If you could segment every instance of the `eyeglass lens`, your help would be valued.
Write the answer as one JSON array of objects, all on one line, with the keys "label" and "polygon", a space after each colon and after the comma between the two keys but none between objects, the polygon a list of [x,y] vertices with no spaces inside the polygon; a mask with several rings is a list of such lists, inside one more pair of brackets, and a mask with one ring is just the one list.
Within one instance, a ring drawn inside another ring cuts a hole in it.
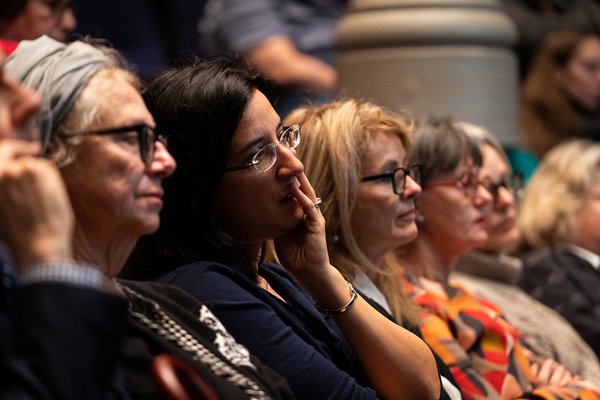
[{"label": "eyeglass lens", "polygon": [[279,142],[269,144],[260,149],[254,156],[252,160],[252,163],[257,170],[261,172],[264,172],[271,168],[275,163],[277,159],[277,146],[282,145],[288,148],[295,149],[299,146],[301,134],[299,125],[294,125],[284,129],[282,133],[279,136]]},{"label": "eyeglass lens", "polygon": [[154,159],[155,152],[156,148],[156,141],[158,138],[154,131],[150,127],[146,126],[141,126],[138,132],[138,137],[141,154],[142,161],[146,164],[150,164]]},{"label": "eyeglass lens", "polygon": [[499,194],[499,190],[501,187],[512,192],[516,197],[521,190],[523,185],[523,181],[522,177],[520,173],[517,172],[509,176],[504,176],[499,182],[495,183],[488,179],[483,182],[484,186],[493,196],[494,202],[498,201]]},{"label": "eyeglass lens", "polygon": [[420,166],[412,166],[407,169],[399,168],[394,171],[394,175],[393,179],[394,185],[394,193],[399,195],[403,194],[406,188],[407,175],[411,177],[417,184],[420,184],[421,179],[421,171]]},{"label": "eyeglass lens", "polygon": [[474,196],[477,192],[480,183],[484,183],[479,180],[477,173],[470,171],[464,174],[458,181],[465,191],[468,196]]}]

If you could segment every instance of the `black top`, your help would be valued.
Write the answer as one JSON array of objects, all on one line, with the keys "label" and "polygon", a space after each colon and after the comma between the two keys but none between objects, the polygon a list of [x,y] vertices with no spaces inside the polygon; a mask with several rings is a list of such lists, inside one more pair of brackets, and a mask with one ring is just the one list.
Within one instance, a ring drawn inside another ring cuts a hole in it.
[{"label": "black top", "polygon": [[62,400],[129,399],[149,399],[160,398],[156,384],[151,374],[151,364],[156,355],[166,353],[175,354],[193,368],[212,388],[221,399],[243,399],[258,398],[289,399],[293,398],[285,380],[266,368],[231,337],[207,308],[178,289],[159,284],[122,281],[129,300],[91,288],[59,283],[37,283],[18,289],[0,285],[3,294],[10,290],[10,304],[3,300],[0,319],[0,399],[58,399]]},{"label": "black top", "polygon": [[556,246],[535,251],[523,256],[524,267],[519,286],[530,295],[562,315],[575,329],[600,358],[600,270],[594,267],[587,261],[574,254],[565,246]]}]

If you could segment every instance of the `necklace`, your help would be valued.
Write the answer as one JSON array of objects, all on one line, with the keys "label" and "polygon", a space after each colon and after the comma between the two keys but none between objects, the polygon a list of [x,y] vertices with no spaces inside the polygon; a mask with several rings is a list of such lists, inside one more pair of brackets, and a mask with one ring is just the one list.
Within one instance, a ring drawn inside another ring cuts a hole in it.
[{"label": "necklace", "polygon": [[203,364],[210,368],[215,375],[222,377],[248,395],[251,400],[267,400],[271,399],[255,382],[226,363],[208,349],[174,320],[154,301],[145,297],[126,286],[122,286],[130,302],[130,314],[138,321],[164,338],[170,341],[191,355],[194,360]]}]

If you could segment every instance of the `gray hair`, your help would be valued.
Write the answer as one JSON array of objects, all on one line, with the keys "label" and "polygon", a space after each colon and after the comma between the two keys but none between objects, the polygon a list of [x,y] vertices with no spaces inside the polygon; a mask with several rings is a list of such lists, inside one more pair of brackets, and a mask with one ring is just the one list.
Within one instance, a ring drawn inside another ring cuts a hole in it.
[{"label": "gray hair", "polygon": [[464,131],[468,135],[472,138],[476,140],[480,146],[487,145],[494,149],[501,157],[503,160],[510,168],[511,164],[508,156],[502,145],[495,135],[485,128],[481,126],[477,125],[464,121],[458,121],[454,124]]},{"label": "gray hair", "polygon": [[423,120],[418,121],[416,129],[413,134],[409,163],[422,165],[422,186],[432,179],[455,170],[465,158],[471,159],[476,166],[482,166],[482,155],[477,140],[467,134],[462,126],[449,117],[429,117]]},{"label": "gray hair", "polygon": [[[65,161],[69,159],[69,149],[79,141],[76,135],[65,134],[60,128],[64,122],[68,122],[69,128],[82,129],[91,125],[99,118],[97,109],[93,105],[96,101],[88,101],[84,107],[76,107],[80,97],[90,80],[102,70],[118,69],[131,77],[130,82],[137,87],[137,81],[127,70],[126,64],[118,52],[99,42],[79,41],[65,44],[45,36],[35,40],[23,41],[7,60],[5,67],[6,72],[36,91],[42,96],[43,102],[38,118],[38,125],[40,129],[43,151],[47,152],[48,146],[52,143],[51,153],[61,155],[54,161]],[[76,108],[77,116],[71,116]]]}]

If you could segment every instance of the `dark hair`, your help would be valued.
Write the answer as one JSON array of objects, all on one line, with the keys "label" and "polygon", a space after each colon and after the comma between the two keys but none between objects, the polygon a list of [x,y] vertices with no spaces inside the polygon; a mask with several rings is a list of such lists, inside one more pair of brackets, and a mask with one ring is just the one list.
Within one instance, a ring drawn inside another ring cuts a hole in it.
[{"label": "dark hair", "polygon": [[244,246],[219,229],[212,213],[212,202],[223,173],[229,146],[247,105],[256,90],[261,91],[272,103],[272,94],[268,80],[254,71],[237,57],[226,57],[204,61],[197,61],[191,65],[171,69],[152,79],[143,91],[143,97],[156,122],[156,132],[168,138],[170,152],[177,162],[177,170],[164,184],[165,190],[164,207],[161,213],[161,226],[155,234],[140,239],[130,259],[123,275],[131,278],[144,279],[153,278],[182,265],[203,259],[221,262],[234,266],[243,266],[257,254],[246,254]]},{"label": "dark hair", "polygon": [[476,166],[482,166],[482,155],[477,141],[466,133],[459,123],[448,117],[437,117],[433,116],[418,122],[412,137],[412,144],[409,159],[409,164],[419,164],[422,168],[422,183],[423,187],[429,180],[440,175],[454,171],[465,157],[470,157]]},{"label": "dark hair", "polygon": [[[0,3],[0,24],[5,21],[12,21],[25,11],[29,0],[2,0]],[[66,8],[73,9],[72,1],[68,0],[51,0],[44,3],[54,11]]]},{"label": "dark hair", "polygon": [[557,69],[566,67],[583,41],[588,38],[593,37],[600,39],[600,33],[584,30],[557,30],[548,34],[536,55],[522,87],[521,96],[520,123],[525,145],[541,159],[548,150],[562,141],[573,136],[587,136],[596,132],[589,132],[590,128],[585,123],[576,100],[571,97],[556,81],[555,77]]},{"label": "dark hair", "polygon": [[0,23],[5,21],[9,21],[15,18],[23,12],[29,0],[2,0],[0,3]]}]

